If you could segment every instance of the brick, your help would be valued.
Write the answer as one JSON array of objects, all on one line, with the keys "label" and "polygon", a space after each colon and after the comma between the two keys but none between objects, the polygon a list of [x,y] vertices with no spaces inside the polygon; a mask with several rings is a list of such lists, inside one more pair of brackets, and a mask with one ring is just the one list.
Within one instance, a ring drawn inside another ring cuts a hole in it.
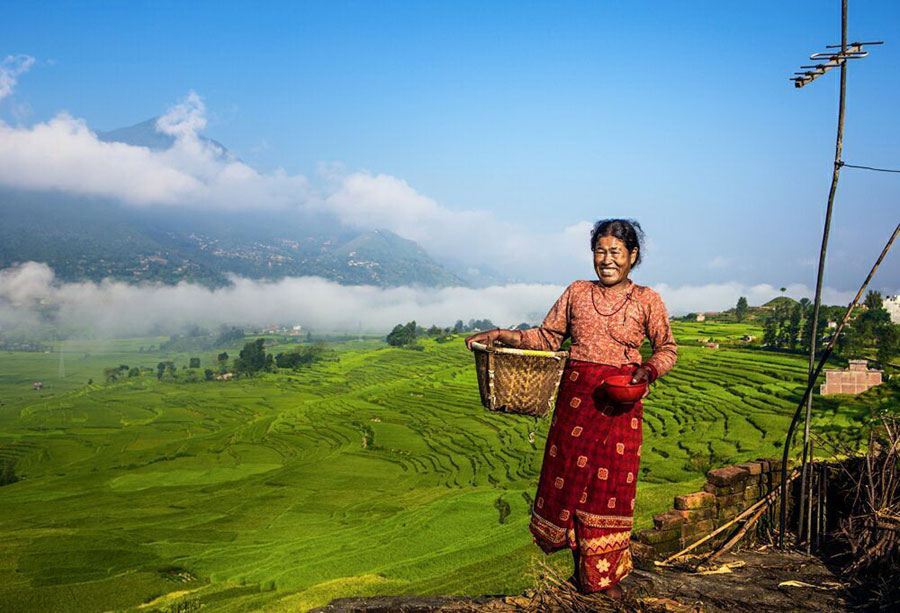
[{"label": "brick", "polygon": [[706,508],[690,510],[678,510],[677,512],[683,516],[686,523],[694,523],[702,520],[715,518],[718,510],[714,507],[706,507]]},{"label": "brick", "polygon": [[713,470],[707,472],[707,480],[715,485],[729,485],[744,480],[750,474],[746,470],[737,466],[730,466]]},{"label": "brick", "polygon": [[665,513],[654,516],[653,521],[655,528],[659,530],[667,530],[680,527],[681,525],[685,523],[685,517],[681,515],[678,511],[670,510]]},{"label": "brick", "polygon": [[682,538],[685,539],[695,540],[699,536],[707,534],[715,529],[715,520],[710,519],[691,524],[686,524],[681,527]]},{"label": "brick", "polygon": [[747,500],[743,492],[717,497],[716,499],[718,507],[745,506],[747,502]]},{"label": "brick", "polygon": [[640,542],[655,547],[662,543],[666,543],[673,540],[677,542],[681,535],[680,528],[666,530],[646,529],[639,531],[637,537]]},{"label": "brick", "polygon": [[675,509],[684,510],[696,509],[714,506],[716,499],[714,495],[707,492],[697,492],[693,493],[674,497],[674,503]]},{"label": "brick", "polygon": [[766,459],[758,459],[756,462],[760,464],[762,473],[766,473],[771,472],[772,469],[770,461]]},{"label": "brick", "polygon": [[663,558],[656,549],[649,545],[644,544],[637,541],[632,541],[630,545],[635,566],[643,570],[647,570],[652,571],[656,569],[654,561]]},{"label": "brick", "polygon": [[671,540],[662,542],[656,544],[650,545],[658,554],[661,557],[677,552],[684,548],[685,546],[681,538]]},{"label": "brick", "polygon": [[716,496],[719,496],[742,492],[746,486],[746,482],[740,482],[735,484],[725,485],[718,486],[712,483],[706,483],[703,487],[703,491],[710,493]]},{"label": "brick", "polygon": [[764,462],[768,462],[771,471],[773,472],[781,470],[783,463],[781,458],[761,458],[756,461]]},{"label": "brick", "polygon": [[737,506],[730,506],[728,507],[723,507],[719,508],[717,515],[717,519],[722,520],[729,520],[733,518],[739,514],[743,509]]},{"label": "brick", "polygon": [[746,462],[736,465],[739,467],[747,470],[750,475],[759,475],[762,471],[762,467],[761,463],[757,462]]},{"label": "brick", "polygon": [[748,502],[757,500],[760,496],[760,486],[757,484],[745,487],[744,494],[745,498]]}]

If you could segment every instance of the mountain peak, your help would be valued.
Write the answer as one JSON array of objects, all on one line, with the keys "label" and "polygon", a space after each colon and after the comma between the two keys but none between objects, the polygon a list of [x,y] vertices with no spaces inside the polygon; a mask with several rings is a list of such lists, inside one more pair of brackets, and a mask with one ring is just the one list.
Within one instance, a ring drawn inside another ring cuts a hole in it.
[{"label": "mountain peak", "polygon": [[[154,151],[164,151],[172,147],[175,142],[175,137],[158,130],[157,125],[158,117],[154,117],[133,125],[97,133],[97,137],[104,142],[117,142],[140,147],[146,147]],[[219,142],[200,135],[201,142],[212,145],[221,151],[221,155],[230,155],[228,149]]]}]

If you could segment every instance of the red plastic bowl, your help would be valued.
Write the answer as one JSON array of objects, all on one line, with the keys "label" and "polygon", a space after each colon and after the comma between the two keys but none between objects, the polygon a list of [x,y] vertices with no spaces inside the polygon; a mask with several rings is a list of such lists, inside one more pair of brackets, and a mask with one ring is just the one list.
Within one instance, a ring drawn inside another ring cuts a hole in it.
[{"label": "red plastic bowl", "polygon": [[647,389],[647,383],[631,384],[632,375],[616,375],[605,378],[602,384],[603,389],[609,399],[617,403],[633,403],[639,401]]}]

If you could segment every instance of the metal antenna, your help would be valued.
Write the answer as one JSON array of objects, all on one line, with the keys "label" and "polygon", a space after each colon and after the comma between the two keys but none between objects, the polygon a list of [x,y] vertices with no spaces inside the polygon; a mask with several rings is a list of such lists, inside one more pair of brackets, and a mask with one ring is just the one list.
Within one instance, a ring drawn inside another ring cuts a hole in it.
[{"label": "metal antenna", "polygon": [[[809,58],[821,63],[801,67],[807,70],[790,79],[797,88],[801,88],[836,67],[840,67],[840,86],[838,120],[832,180],[827,202],[825,221],[818,265],[817,279],[811,326],[808,381],[810,391],[818,375],[815,358],[818,320],[820,310],[825,261],[834,199],[840,174],[845,110],[847,61],[868,56],[863,46],[883,44],[883,41],[847,43],[848,17],[848,0],[841,0],[841,45],[827,45],[825,49],[838,50],[814,53]],[[809,436],[812,402],[812,392],[807,394],[804,429],[800,497],[800,503],[798,507],[798,541],[802,533],[808,468]],[[783,548],[787,522],[786,513],[787,489],[781,497],[780,516],[779,547]],[[784,447],[783,458],[782,479],[786,479],[788,455],[796,423],[796,418],[790,425]],[[807,537],[807,552],[811,546]]]}]

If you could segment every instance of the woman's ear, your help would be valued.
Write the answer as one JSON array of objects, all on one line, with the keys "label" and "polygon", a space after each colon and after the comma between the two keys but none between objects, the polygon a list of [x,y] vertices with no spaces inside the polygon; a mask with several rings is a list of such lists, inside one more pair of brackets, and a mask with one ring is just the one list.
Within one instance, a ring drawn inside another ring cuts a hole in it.
[{"label": "woman's ear", "polygon": [[636,248],[631,251],[630,258],[630,266],[633,266],[637,260],[639,254],[639,250],[640,249]]}]

